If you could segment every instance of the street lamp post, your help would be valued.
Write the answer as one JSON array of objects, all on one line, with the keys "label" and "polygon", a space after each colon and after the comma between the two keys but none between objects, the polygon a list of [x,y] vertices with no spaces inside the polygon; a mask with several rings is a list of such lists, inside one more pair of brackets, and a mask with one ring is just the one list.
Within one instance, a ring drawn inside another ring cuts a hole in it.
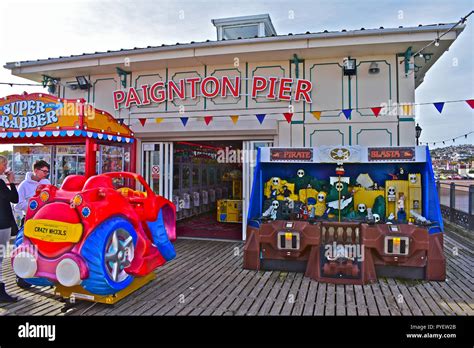
[{"label": "street lamp post", "polygon": [[418,122],[415,128],[416,136],[416,144],[418,147],[419,143],[419,139],[422,131],[422,129],[419,125]]}]

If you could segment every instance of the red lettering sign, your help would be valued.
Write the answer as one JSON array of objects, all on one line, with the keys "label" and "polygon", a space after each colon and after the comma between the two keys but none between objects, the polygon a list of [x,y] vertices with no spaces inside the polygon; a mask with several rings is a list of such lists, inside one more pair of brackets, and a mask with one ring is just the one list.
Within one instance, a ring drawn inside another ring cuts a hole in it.
[{"label": "red lettering sign", "polygon": [[270,151],[270,161],[285,161],[306,162],[311,162],[313,158],[313,149],[279,149],[272,148]]}]

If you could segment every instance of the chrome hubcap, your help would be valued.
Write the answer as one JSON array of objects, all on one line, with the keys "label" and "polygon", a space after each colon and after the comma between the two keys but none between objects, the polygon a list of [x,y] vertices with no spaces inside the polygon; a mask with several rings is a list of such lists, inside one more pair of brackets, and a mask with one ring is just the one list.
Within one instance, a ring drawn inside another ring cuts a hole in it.
[{"label": "chrome hubcap", "polygon": [[116,282],[120,282],[126,279],[128,275],[124,269],[130,265],[134,256],[134,248],[132,236],[125,230],[121,229],[117,229],[109,236],[106,247],[105,263],[107,272],[111,279]]}]

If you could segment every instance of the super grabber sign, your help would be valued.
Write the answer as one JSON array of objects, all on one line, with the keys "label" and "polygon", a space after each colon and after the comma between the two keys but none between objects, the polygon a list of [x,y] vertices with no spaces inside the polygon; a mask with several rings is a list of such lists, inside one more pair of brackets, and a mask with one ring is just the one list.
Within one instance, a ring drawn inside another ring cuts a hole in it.
[{"label": "super grabber sign", "polygon": [[[196,77],[191,77],[174,81],[170,80],[166,83],[163,81],[158,81],[151,85],[145,84],[137,88],[131,87],[127,90],[117,90],[113,92],[114,106],[115,110],[137,106],[149,105],[153,103],[157,104],[178,99],[182,100],[191,99],[195,99],[200,96],[210,99],[217,97],[224,97],[231,96],[235,98],[242,96],[241,91],[241,78],[237,76],[232,78],[225,76],[220,78],[213,76],[209,76],[204,78]],[[313,103],[309,93],[312,89],[312,85],[311,81],[303,79],[297,79],[282,77],[270,77],[254,76],[251,80],[251,85],[250,95],[252,98],[263,97],[270,100],[291,101],[299,102],[303,100],[308,103]]]}]

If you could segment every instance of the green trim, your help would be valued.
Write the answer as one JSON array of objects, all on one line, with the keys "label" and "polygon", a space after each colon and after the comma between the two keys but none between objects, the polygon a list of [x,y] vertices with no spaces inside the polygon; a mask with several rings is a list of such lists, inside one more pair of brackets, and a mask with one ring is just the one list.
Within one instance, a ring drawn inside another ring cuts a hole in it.
[{"label": "green trim", "polygon": [[[154,74],[150,74],[138,75],[137,76],[135,79],[135,89],[139,88],[138,87],[138,80],[143,77],[158,76],[163,82],[163,77],[158,73]],[[152,103],[149,105],[141,106],[137,106],[137,108],[141,109],[152,108],[156,108],[157,106]]]},{"label": "green trim", "polygon": [[[398,58],[398,54],[397,53],[395,57],[396,75],[396,97],[397,105],[401,105],[398,103],[400,102],[399,97],[399,70],[398,66],[399,66]],[[397,111],[397,146],[400,146],[400,118]]]},{"label": "green trim", "polygon": [[[349,74],[348,79],[348,109],[351,109],[351,105],[352,101],[351,96],[351,77]],[[357,81],[356,83],[356,104],[357,102]],[[356,77],[357,79],[357,75],[356,73]]]},{"label": "green trim", "polygon": [[349,146],[353,145],[352,144],[352,126],[349,126]]},{"label": "green trim", "polygon": [[[279,68],[281,69],[283,73],[282,77],[286,77],[285,70],[281,65],[274,65],[272,66],[257,66],[252,72],[252,78],[254,77],[255,73],[258,69],[273,68]],[[259,96],[255,98],[255,103],[261,103],[259,104],[266,103],[281,103],[282,101],[277,99],[273,100],[264,99],[266,100],[264,101],[258,101]],[[291,68],[290,70],[290,75],[291,73]]]},{"label": "green trim", "polygon": [[[87,99],[88,103],[92,102],[90,100],[90,92],[91,88],[88,89],[88,94]],[[91,75],[88,75],[88,81],[91,81]]]},{"label": "green trim", "polygon": [[356,145],[359,145],[359,136],[362,132],[369,131],[386,131],[390,136],[390,145],[391,147],[393,143],[392,140],[392,131],[391,133],[388,129],[384,128],[385,129],[360,129],[360,130],[356,135]]},{"label": "green trim", "polygon": [[102,81],[112,80],[116,83],[118,82],[114,79],[116,78],[100,78],[102,79],[98,79],[94,81],[93,86],[93,101],[91,102],[95,103],[95,93],[96,87],[95,87],[97,83],[97,82]]},{"label": "green trim", "polygon": [[[229,71],[236,70],[239,74],[240,79],[239,86],[239,90],[242,90],[242,72],[237,68],[225,68],[221,69],[215,69],[210,75],[210,76],[214,76],[214,74],[218,71]],[[209,100],[215,105],[232,105],[237,104],[241,101],[241,97],[240,94],[238,98],[236,98],[236,102],[228,103],[216,103],[213,98]]]},{"label": "green trim", "polygon": [[399,118],[399,122],[413,122],[416,120],[413,118],[407,117],[409,118]]},{"label": "green trim", "polygon": [[[172,81],[174,81],[174,79],[177,75],[190,73],[194,73],[199,77],[202,79],[202,76],[196,71],[181,71],[179,72],[175,72],[171,78]],[[192,104],[182,104],[180,105],[189,106],[195,106],[199,104],[201,100],[201,97],[197,97],[196,99],[196,103]],[[179,106],[173,101],[170,103],[174,105],[174,106],[179,108]],[[205,99],[207,98],[204,98],[204,110],[206,110],[206,106]],[[205,72],[206,70],[206,64],[205,67]]]},{"label": "green trim", "polygon": [[291,121],[291,124],[304,124],[304,121]]},{"label": "green trim", "polygon": [[[372,63],[373,62],[380,63],[384,63],[389,66],[388,67],[389,71],[388,70],[389,80],[389,100],[393,99],[392,98],[392,88],[391,83],[392,79],[391,72],[391,64],[385,60],[371,60],[369,61],[360,61],[358,65],[356,66],[358,67],[362,64]],[[356,107],[354,111],[355,111],[361,116],[367,117],[368,116],[373,117],[373,114],[364,114],[359,111],[359,105],[358,100],[359,102],[358,83],[358,76],[356,73]]]},{"label": "green trim", "polygon": [[310,147],[314,146],[313,145],[312,140],[313,133],[314,134],[317,132],[338,132],[341,136],[342,141],[341,145],[344,145],[344,133],[343,133],[338,129],[315,129],[310,135]]},{"label": "green trim", "polygon": [[248,70],[248,62],[244,63],[246,64],[246,82],[245,80],[246,86],[246,109],[248,109],[248,77],[249,79]]},{"label": "green trim", "polygon": [[[332,65],[336,65],[340,67],[341,69],[341,106],[342,104],[341,110],[344,109],[344,90],[343,83],[344,77],[342,67],[338,62],[333,62],[329,63],[316,63],[311,66],[309,70],[309,79],[313,84],[312,75],[312,70],[317,66]],[[335,115],[321,115],[321,119],[323,117],[340,117],[342,113],[342,111]],[[310,112],[314,111],[313,108],[313,104],[311,104],[310,107]],[[311,92],[311,98],[314,99],[312,94],[313,90]]]}]

